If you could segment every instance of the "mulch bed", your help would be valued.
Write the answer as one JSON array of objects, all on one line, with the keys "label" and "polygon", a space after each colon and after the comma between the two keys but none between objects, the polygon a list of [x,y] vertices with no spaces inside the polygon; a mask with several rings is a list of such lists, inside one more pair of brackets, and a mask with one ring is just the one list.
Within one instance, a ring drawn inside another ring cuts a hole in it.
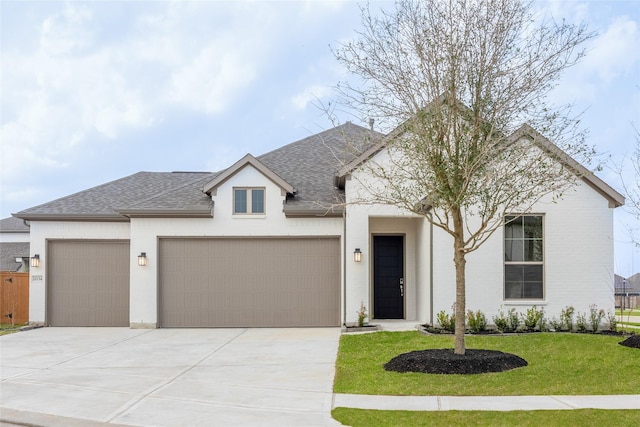
[{"label": "mulch bed", "polygon": [[464,356],[455,354],[453,349],[433,349],[410,352],[398,355],[384,365],[384,370],[404,373],[411,372],[438,374],[477,374],[493,372],[502,372],[529,365],[525,360],[513,354],[490,350],[467,349]]},{"label": "mulch bed", "polygon": [[622,341],[618,344],[632,348],[640,349],[640,335],[633,335],[623,341]]}]

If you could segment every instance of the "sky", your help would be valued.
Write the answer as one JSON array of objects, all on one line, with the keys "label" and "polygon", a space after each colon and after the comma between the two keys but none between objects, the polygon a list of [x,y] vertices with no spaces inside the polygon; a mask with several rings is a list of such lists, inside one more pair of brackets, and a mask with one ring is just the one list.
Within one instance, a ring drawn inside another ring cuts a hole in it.
[{"label": "sky", "polygon": [[[318,104],[329,104],[335,97],[334,86],[347,77],[330,49],[354,38],[361,25],[359,3],[345,0],[291,1],[21,1],[1,0],[0,5],[0,215],[3,219],[18,211],[141,171],[215,171],[224,169],[249,152],[256,156],[333,126]],[[547,0],[533,3],[540,13],[573,23],[584,22],[599,35],[585,45],[589,54],[578,64],[567,71],[552,96],[555,103],[573,102],[577,111],[584,111],[582,125],[589,130],[588,141],[608,163],[596,174],[618,191],[623,192],[621,175],[629,185],[639,185],[628,160],[635,144],[633,124],[640,129],[640,0],[598,1]],[[630,229],[640,233],[640,225],[623,207],[614,210],[615,273],[628,277],[640,270],[640,250],[630,243]],[[371,10],[389,9],[393,3],[372,0]],[[366,126],[345,113],[340,117]]]}]

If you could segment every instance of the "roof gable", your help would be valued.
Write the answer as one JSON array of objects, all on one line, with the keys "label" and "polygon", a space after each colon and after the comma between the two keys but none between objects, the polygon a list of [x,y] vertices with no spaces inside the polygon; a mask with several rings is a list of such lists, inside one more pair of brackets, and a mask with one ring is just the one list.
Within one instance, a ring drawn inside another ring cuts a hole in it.
[{"label": "roof gable", "polygon": [[514,141],[521,138],[528,138],[539,147],[559,159],[570,168],[587,184],[608,200],[610,208],[614,208],[624,205],[625,201],[624,197],[601,179],[570,156],[560,148],[530,126],[528,124],[524,124],[510,136],[510,140]]},{"label": "roof gable", "polygon": [[[608,200],[610,208],[614,208],[624,205],[625,199],[623,196],[601,179],[570,156],[560,148],[530,126],[525,123],[509,137],[509,141],[515,141],[522,138],[527,138],[543,150],[553,155],[569,167],[587,184]],[[359,156],[339,170],[336,178],[340,187],[344,189],[344,181],[347,176],[365,162],[369,160],[386,147],[390,140],[404,133],[404,126],[400,125],[386,136],[377,144],[364,152]]]},{"label": "roof gable", "polygon": [[292,194],[296,193],[296,189],[270,169],[250,154],[247,154],[233,165],[218,175],[212,180],[205,184],[202,190],[205,193],[209,195],[215,195],[217,188],[244,168],[250,166],[257,170],[287,193]]}]

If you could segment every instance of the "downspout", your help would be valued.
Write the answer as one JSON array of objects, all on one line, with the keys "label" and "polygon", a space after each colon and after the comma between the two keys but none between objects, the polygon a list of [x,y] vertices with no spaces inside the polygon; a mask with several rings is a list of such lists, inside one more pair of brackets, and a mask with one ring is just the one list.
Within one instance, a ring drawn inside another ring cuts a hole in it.
[{"label": "downspout", "polygon": [[434,304],[433,301],[433,265],[434,267],[433,258],[434,260],[433,253],[433,230],[432,213],[428,212],[429,217],[430,239],[430,258],[429,262],[430,268],[430,280],[429,278],[430,284],[430,323],[432,327],[434,325],[433,318],[434,320],[433,311]]},{"label": "downspout", "polygon": [[346,234],[347,230],[346,223],[346,203],[343,212],[343,272],[343,282],[342,286],[343,296],[343,326],[346,327],[346,286],[347,274],[346,270],[347,266],[346,267],[347,260],[346,253],[347,255]]}]

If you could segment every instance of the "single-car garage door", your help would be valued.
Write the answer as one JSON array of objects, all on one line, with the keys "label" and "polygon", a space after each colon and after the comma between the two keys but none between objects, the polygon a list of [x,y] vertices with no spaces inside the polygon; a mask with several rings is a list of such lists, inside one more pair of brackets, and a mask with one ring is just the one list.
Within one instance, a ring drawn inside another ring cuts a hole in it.
[{"label": "single-car garage door", "polygon": [[47,259],[47,322],[52,326],[129,326],[129,241],[49,241]]},{"label": "single-car garage door", "polygon": [[159,272],[160,286],[160,324],[164,327],[261,327],[338,326],[340,322],[340,247],[338,238],[216,238],[198,239],[169,238],[160,240]]}]

